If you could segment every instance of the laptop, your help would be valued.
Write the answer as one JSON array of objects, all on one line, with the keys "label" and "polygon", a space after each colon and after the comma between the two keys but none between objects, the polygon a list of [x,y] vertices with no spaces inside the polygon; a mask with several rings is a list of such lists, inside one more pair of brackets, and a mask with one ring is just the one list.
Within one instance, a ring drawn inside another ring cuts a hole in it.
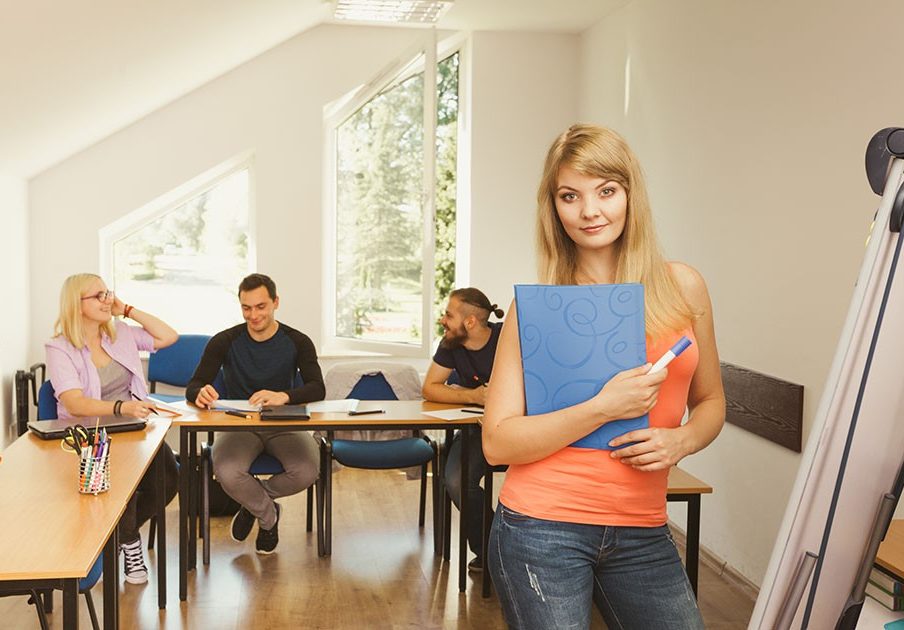
[{"label": "laptop", "polygon": [[263,407],[260,411],[260,420],[306,420],[310,419],[307,409],[305,405],[280,405],[282,406]]},{"label": "laptop", "polygon": [[64,420],[41,420],[28,422],[28,429],[42,439],[62,439],[66,434],[66,429],[77,424],[84,426],[92,434],[96,425],[106,429],[110,433],[143,430],[147,424],[147,419],[141,418],[106,416],[98,417],[87,417]]}]

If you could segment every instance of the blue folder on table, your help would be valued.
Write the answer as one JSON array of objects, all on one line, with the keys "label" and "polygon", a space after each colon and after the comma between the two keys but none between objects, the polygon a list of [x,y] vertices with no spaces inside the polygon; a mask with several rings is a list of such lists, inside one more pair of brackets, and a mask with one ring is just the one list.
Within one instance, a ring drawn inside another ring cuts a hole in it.
[{"label": "blue folder on table", "polygon": [[[592,398],[616,373],[646,364],[646,344],[643,285],[639,284],[613,284],[609,285],[514,285],[522,360],[527,415],[537,415],[572,406]],[[608,441],[627,432],[649,427],[649,420],[646,414],[640,417],[609,422],[571,445],[577,447],[611,450]]]}]

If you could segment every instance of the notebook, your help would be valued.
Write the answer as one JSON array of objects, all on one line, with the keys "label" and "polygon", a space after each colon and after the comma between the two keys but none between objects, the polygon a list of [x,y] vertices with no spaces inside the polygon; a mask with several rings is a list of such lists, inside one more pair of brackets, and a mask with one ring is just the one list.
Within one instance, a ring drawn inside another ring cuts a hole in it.
[{"label": "notebook", "polygon": [[307,420],[310,418],[305,405],[280,405],[282,406],[263,407],[260,411],[260,420]]},{"label": "notebook", "polygon": [[[592,398],[614,376],[621,371],[643,365],[646,361],[646,345],[643,286],[639,284],[614,284],[610,285],[514,285],[522,359],[527,415],[537,415],[572,406]],[[611,450],[607,442],[619,435],[649,426],[649,416],[611,421],[571,445],[575,447]]]},{"label": "notebook", "polygon": [[98,417],[87,417],[62,420],[40,420],[28,422],[28,429],[42,439],[60,439],[66,435],[66,429],[77,424],[81,425],[93,433],[95,426],[106,429],[108,433],[142,430],[147,426],[147,419],[141,418],[106,416]]},{"label": "notebook", "polygon": [[212,409],[224,411],[239,411],[252,413],[256,413],[260,411],[262,405],[255,405],[244,399],[218,399],[212,403]]}]

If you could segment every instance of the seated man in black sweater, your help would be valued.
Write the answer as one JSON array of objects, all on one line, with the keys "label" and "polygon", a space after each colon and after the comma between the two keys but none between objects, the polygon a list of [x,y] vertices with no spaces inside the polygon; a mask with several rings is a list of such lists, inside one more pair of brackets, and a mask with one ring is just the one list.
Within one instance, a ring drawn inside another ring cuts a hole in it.
[{"label": "seated man in black sweater", "polygon": [[[314,345],[308,336],[277,321],[274,314],[280,303],[274,282],[265,274],[251,274],[241,282],[238,293],[245,323],[220,332],[210,340],[186,390],[186,399],[208,409],[220,396],[212,385],[221,367],[225,378],[225,397],[231,399],[248,399],[251,404],[268,406],[305,403],[324,399],[325,388]],[[319,474],[319,451],[311,433],[294,431],[250,432],[224,432],[218,436],[212,450],[214,472],[225,492],[243,506],[232,520],[231,533],[233,540],[245,541],[257,519],[259,525],[255,548],[258,554],[272,554],[277,545],[280,508],[274,499],[300,492],[315,482]],[[250,465],[264,451],[280,461],[285,471],[266,480],[260,480],[249,474]],[[296,373],[300,373],[302,385],[296,387]]]},{"label": "seated man in black sweater", "polygon": [[[440,320],[445,332],[426,375],[422,391],[424,398],[431,401],[484,406],[502,323],[488,321],[491,313],[500,319],[504,313],[496,304],[492,304],[483,292],[475,288],[461,288],[451,292],[445,314]],[[469,546],[476,556],[467,566],[473,571],[483,571],[482,546],[482,528],[483,490],[479,484],[485,473],[487,464],[482,450],[480,429],[478,427],[469,441],[468,493],[469,503],[468,509],[469,519],[465,524]],[[444,472],[444,481],[454,505],[460,508],[461,496],[461,434],[457,431],[448,454]],[[454,369],[458,373],[459,385],[445,384]]]}]

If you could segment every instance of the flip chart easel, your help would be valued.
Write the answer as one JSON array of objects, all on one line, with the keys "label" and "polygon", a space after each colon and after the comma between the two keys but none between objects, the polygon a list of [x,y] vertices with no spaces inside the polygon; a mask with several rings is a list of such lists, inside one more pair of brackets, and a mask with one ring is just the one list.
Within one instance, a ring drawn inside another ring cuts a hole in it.
[{"label": "flip chart easel", "polygon": [[749,626],[756,629],[815,628],[855,629],[863,602],[865,585],[879,543],[884,537],[904,484],[904,273],[897,273],[902,246],[901,227],[904,220],[904,128],[885,128],[872,137],[866,152],[867,175],[873,191],[882,195],[847,316],[786,511]]}]

